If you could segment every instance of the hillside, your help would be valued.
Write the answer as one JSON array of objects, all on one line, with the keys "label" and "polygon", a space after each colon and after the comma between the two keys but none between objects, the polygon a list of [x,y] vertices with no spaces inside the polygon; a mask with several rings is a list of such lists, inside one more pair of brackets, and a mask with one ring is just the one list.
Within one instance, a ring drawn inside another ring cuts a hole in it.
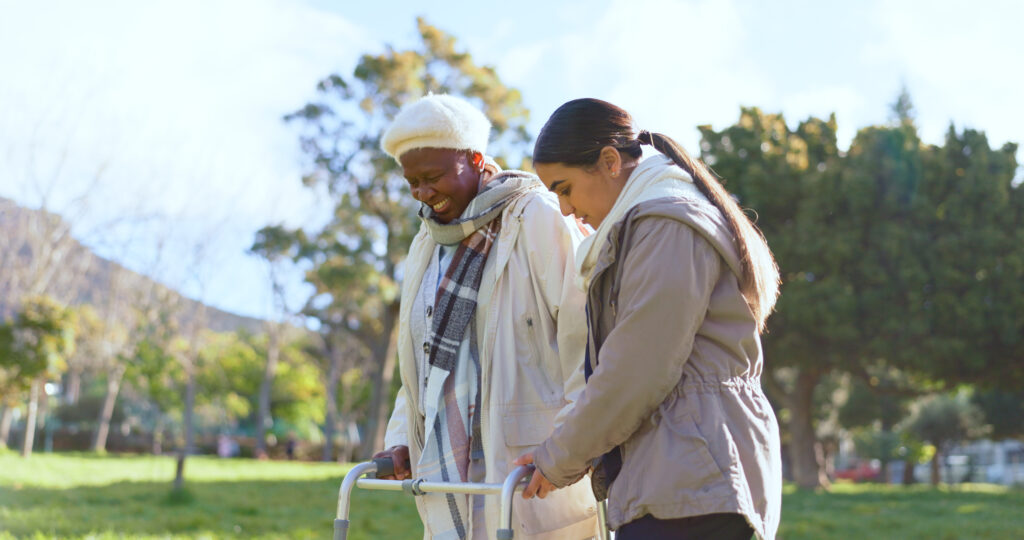
[{"label": "hillside", "polygon": [[[26,294],[47,294],[69,305],[90,304],[102,314],[106,306],[117,304],[114,300],[131,303],[144,296],[159,297],[163,303],[174,306],[180,323],[185,323],[192,314],[199,312],[200,304],[147,277],[97,255],[72,237],[67,222],[54,214],[22,207],[8,199],[0,197],[0,319],[7,319],[15,312],[19,298]],[[206,327],[215,331],[231,331],[240,329],[256,332],[262,331],[262,321],[205,306]]]}]

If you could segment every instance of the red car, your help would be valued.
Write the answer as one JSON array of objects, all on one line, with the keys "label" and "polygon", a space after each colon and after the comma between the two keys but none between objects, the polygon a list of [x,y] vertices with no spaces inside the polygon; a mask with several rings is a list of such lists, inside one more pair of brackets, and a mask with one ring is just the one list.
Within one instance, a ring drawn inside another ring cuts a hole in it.
[{"label": "red car", "polygon": [[863,462],[853,467],[835,472],[836,479],[844,479],[851,480],[855,482],[865,482],[878,480],[880,473],[880,468],[869,462]]}]

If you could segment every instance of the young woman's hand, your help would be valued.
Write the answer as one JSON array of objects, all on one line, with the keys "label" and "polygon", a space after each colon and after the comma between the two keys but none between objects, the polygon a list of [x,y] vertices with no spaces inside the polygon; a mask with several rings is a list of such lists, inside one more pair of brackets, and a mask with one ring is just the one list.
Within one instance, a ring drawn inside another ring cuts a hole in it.
[{"label": "young woman's hand", "polygon": [[[545,498],[548,493],[558,488],[544,477],[540,470],[535,468],[529,483],[522,493],[523,499],[530,499],[535,495],[541,499]],[[517,466],[533,464],[534,458],[532,453],[527,453],[516,459],[513,464]]]}]

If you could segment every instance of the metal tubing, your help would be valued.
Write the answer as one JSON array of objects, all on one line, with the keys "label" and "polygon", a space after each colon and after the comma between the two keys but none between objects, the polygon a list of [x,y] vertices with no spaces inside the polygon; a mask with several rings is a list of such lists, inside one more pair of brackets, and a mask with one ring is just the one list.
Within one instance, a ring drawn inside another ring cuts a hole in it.
[{"label": "metal tubing", "polygon": [[[430,482],[421,479],[415,481],[416,493],[459,493],[464,494],[501,495],[500,519],[497,537],[504,540],[513,538],[512,519],[512,502],[516,491],[523,487],[522,482],[535,468],[531,465],[516,467],[506,478],[502,484]],[[340,487],[335,525],[335,540],[342,540],[346,539],[349,522],[348,518],[352,489],[357,486],[369,490],[403,491],[407,481],[391,480],[382,480],[374,478],[362,478],[365,474],[376,473],[378,465],[372,462],[365,462],[354,466],[343,479]]]},{"label": "metal tubing", "polygon": [[[456,483],[420,481],[416,483],[417,489],[424,493],[449,493],[495,495],[502,493],[503,484],[491,483]],[[404,491],[403,481],[393,480],[382,480],[371,478],[361,478],[356,481],[356,486],[363,489],[390,491]]]},{"label": "metal tubing", "polygon": [[334,522],[334,531],[333,540],[347,540],[347,533],[349,525],[349,520],[345,519],[336,519]]},{"label": "metal tubing", "polygon": [[390,491],[403,491],[403,481],[397,480],[383,480],[372,478],[361,478],[356,481],[356,486],[364,489]]},{"label": "metal tubing", "polygon": [[602,500],[598,502],[598,516],[600,528],[599,531],[599,540],[609,540],[609,531],[607,523],[607,500]]},{"label": "metal tubing", "polygon": [[498,537],[504,540],[513,538],[512,515],[512,505],[514,494],[522,479],[529,475],[535,468],[531,465],[523,465],[515,468],[506,478],[502,486],[501,493],[501,505],[500,509]]},{"label": "metal tubing", "polygon": [[454,483],[423,481],[418,484],[419,490],[425,493],[447,493],[470,494],[480,494],[484,495],[501,493],[503,487],[501,484],[473,483]]},{"label": "metal tubing", "polygon": [[336,519],[341,520],[348,520],[351,493],[358,479],[365,474],[374,473],[378,466],[372,462],[365,462],[354,466],[345,476],[340,486],[339,491]]}]

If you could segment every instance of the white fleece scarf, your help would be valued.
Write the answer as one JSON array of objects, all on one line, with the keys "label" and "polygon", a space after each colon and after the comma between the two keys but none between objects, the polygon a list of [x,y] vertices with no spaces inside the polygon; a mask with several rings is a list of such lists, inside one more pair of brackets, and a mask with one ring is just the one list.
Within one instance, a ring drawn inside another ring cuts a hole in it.
[{"label": "white fleece scarf", "polygon": [[576,284],[584,293],[588,291],[597,259],[607,240],[607,236],[612,227],[623,218],[631,208],[643,202],[664,197],[681,197],[707,200],[694,183],[692,177],[664,155],[655,155],[644,160],[634,169],[611,209],[593,234],[584,239],[577,249],[576,258],[577,273]]}]

